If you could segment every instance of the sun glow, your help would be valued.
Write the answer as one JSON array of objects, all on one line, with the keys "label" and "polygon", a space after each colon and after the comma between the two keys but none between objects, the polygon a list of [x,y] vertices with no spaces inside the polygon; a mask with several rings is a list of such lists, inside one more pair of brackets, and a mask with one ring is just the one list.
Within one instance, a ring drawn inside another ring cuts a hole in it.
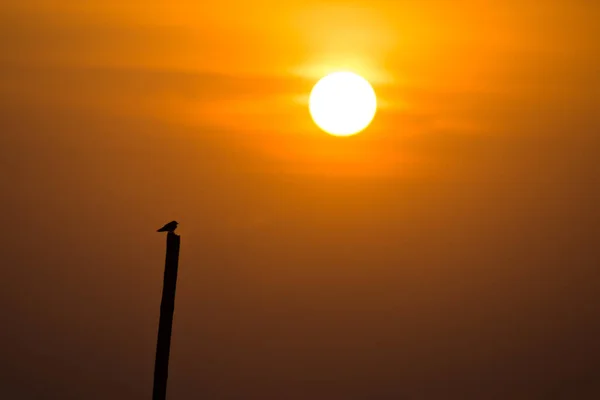
[{"label": "sun glow", "polygon": [[361,76],[351,72],[334,72],[320,79],[313,88],[309,100],[309,111],[315,123],[324,131],[336,136],[348,136],[358,133],[366,128],[371,122],[375,115],[377,104],[375,92],[369,82]]}]

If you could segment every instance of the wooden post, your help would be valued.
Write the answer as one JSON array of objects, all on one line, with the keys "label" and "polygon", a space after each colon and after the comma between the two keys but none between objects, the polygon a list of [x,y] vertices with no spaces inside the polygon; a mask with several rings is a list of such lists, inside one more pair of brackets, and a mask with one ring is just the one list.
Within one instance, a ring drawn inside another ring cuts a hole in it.
[{"label": "wooden post", "polygon": [[166,400],[169,357],[175,297],[178,267],[179,252],[180,246],[180,236],[172,232],[168,232],[167,237],[166,259],[165,264],[163,289],[160,310],[160,316],[156,352],[153,392],[153,400]]}]

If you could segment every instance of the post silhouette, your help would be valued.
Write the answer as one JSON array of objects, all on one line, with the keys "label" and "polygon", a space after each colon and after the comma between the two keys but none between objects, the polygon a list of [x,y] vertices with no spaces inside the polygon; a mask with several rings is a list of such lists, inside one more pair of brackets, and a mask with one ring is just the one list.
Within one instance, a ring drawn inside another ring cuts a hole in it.
[{"label": "post silhouette", "polygon": [[166,400],[169,357],[173,318],[178,266],[180,243],[180,236],[171,231],[167,233],[166,256],[162,297],[160,308],[160,314],[157,343],[154,374],[153,395],[153,400]]}]

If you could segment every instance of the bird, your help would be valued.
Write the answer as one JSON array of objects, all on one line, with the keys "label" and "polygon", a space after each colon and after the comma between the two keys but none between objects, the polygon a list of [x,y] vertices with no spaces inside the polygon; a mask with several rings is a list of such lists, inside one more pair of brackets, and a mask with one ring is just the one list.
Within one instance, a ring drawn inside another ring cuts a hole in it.
[{"label": "bird", "polygon": [[172,233],[177,228],[178,222],[176,221],[171,221],[163,226],[163,227],[157,230],[157,232],[167,232]]}]

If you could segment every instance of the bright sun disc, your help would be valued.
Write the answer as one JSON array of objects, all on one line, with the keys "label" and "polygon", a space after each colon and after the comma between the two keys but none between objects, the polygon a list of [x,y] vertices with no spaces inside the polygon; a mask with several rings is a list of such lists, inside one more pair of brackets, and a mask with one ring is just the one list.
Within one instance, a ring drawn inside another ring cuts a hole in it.
[{"label": "bright sun disc", "polygon": [[358,133],[367,127],[374,117],[377,106],[376,96],[374,90],[367,80],[352,72],[335,72],[320,79],[313,88],[309,100],[309,111],[315,123],[324,131],[336,136],[348,136]]}]

